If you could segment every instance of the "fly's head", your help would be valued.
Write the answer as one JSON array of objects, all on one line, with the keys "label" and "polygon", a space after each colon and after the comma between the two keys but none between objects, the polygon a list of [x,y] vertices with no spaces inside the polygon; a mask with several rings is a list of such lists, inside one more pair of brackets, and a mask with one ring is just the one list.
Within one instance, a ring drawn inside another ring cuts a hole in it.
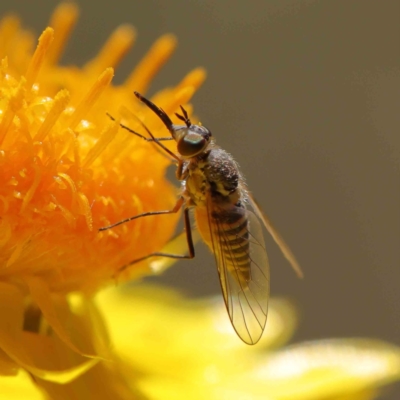
[{"label": "fly's head", "polygon": [[206,126],[192,124],[185,109],[181,105],[181,108],[183,115],[175,114],[178,118],[185,122],[185,125],[172,125],[175,132],[174,137],[177,142],[177,147],[178,151],[183,158],[192,158],[204,152],[207,148],[211,140],[212,135],[210,130],[205,127]]},{"label": "fly's head", "polygon": [[149,100],[144,97],[137,92],[135,92],[136,97],[149,107],[163,122],[177,143],[177,150],[182,157],[188,159],[196,156],[204,152],[207,148],[211,141],[212,135],[210,130],[201,125],[196,125],[192,124],[185,109],[181,106],[182,115],[177,113],[176,116],[186,124],[184,125],[179,125],[173,124],[171,120],[164,110],[157,106]]}]

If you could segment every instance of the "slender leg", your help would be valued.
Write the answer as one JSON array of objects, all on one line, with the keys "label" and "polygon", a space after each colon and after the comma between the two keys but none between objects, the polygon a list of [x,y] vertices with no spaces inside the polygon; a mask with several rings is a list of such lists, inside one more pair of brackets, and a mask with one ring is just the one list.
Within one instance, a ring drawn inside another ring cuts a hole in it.
[{"label": "slender leg", "polygon": [[127,222],[143,217],[157,215],[170,214],[177,213],[181,208],[184,203],[184,198],[180,197],[172,210],[167,210],[150,212],[146,212],[120,221],[114,224],[105,227],[99,228],[99,231],[104,231],[110,229]]},{"label": "slender leg", "polygon": [[170,254],[171,253],[156,252],[149,254],[145,256],[132,261],[125,265],[121,267],[118,271],[119,274],[121,272],[130,266],[134,264],[147,259],[151,257],[164,257],[176,259],[190,259],[194,258],[195,254],[191,228],[190,223],[189,213],[189,209],[187,207],[184,211],[184,222],[187,242],[189,253],[188,255]]}]

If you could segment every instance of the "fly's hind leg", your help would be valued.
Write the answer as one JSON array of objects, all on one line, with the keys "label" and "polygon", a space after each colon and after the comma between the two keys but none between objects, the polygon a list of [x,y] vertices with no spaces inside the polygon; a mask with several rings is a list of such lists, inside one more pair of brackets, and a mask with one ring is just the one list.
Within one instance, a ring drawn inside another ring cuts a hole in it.
[{"label": "fly's hind leg", "polygon": [[[171,259],[190,259],[194,258],[195,254],[193,239],[190,222],[189,213],[189,209],[186,208],[184,211],[184,220],[186,241],[189,254],[174,254],[167,252],[157,252],[151,253],[143,257],[136,259],[121,267],[116,273],[120,273],[132,265],[139,262],[143,261],[152,257],[163,257]],[[180,243],[182,238],[182,233],[169,242],[164,248],[166,249],[178,247]],[[170,264],[168,263],[153,264],[152,268],[154,272],[159,272],[167,267]]]},{"label": "fly's hind leg", "polygon": [[[155,252],[143,257],[136,259],[121,267],[117,272],[119,273],[134,264],[152,257],[164,257],[172,259],[189,259],[194,258],[195,254],[192,234],[189,215],[189,209],[185,207],[184,214],[184,220],[186,240],[189,254],[185,255],[179,254],[174,254],[167,252]],[[146,212],[133,217],[128,218],[111,225],[104,227],[100,228],[99,231],[103,231],[115,227],[119,225],[142,217],[177,213],[181,209],[185,202],[183,197],[180,197],[177,202],[173,209],[169,210],[158,211],[152,212]],[[169,244],[170,246],[167,244],[166,248],[176,246],[171,246],[171,244],[180,239],[181,235],[173,239]],[[161,269],[159,266],[157,269]]]}]

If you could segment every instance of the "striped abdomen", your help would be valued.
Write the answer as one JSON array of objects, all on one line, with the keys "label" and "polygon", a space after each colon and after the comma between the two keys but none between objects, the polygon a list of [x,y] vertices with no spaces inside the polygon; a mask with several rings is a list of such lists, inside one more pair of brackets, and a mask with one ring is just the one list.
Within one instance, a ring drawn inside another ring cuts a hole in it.
[{"label": "striped abdomen", "polygon": [[[250,279],[250,267],[251,261],[249,253],[249,241],[248,220],[245,207],[229,206],[225,208],[212,211],[208,217],[206,208],[196,208],[195,212],[199,231],[204,240],[219,260],[218,265],[222,265],[222,259],[226,268],[238,283],[247,283]],[[207,221],[210,221],[210,227]],[[211,229],[212,235],[210,233]]]},{"label": "striped abdomen", "polygon": [[228,270],[234,278],[242,282],[248,282],[250,279],[250,268],[249,241],[248,220],[244,208],[235,207],[234,209],[221,212],[212,212],[212,219],[214,221],[212,229],[220,245],[219,249],[223,252],[223,256],[227,265]]}]

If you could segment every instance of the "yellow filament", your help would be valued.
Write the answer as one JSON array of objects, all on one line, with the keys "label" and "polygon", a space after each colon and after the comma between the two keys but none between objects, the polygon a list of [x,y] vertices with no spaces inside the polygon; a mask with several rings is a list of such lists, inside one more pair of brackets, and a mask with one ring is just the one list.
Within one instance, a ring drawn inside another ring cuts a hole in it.
[{"label": "yellow filament", "polygon": [[25,209],[28,204],[32,198],[40,182],[41,178],[41,171],[38,166],[34,165],[35,175],[32,183],[29,189],[25,195],[21,206],[20,213],[21,214]]},{"label": "yellow filament", "polygon": [[5,267],[8,268],[18,260],[21,256],[26,243],[30,240],[30,236],[29,236],[18,241],[14,249],[8,259],[6,263]]},{"label": "yellow filament", "polygon": [[71,177],[68,174],[59,172],[58,176],[62,178],[67,182],[70,187],[72,195],[71,202],[71,210],[76,200],[77,191],[75,183]]},{"label": "yellow filament", "polygon": [[53,40],[54,32],[52,28],[48,27],[45,30],[39,38],[38,45],[33,55],[29,66],[26,75],[27,87],[31,88],[34,83],[43,64],[44,58],[46,55],[48,49]]},{"label": "yellow filament", "polygon": [[180,105],[184,106],[188,103],[193,96],[195,92],[195,88],[191,86],[187,86],[177,91],[175,89],[171,92],[169,96],[166,96],[161,92],[152,98],[152,101],[156,104],[160,105],[167,114],[171,114],[177,110],[178,110]]},{"label": "yellow filament", "polygon": [[68,90],[63,89],[56,94],[53,104],[48,114],[38,130],[34,138],[36,142],[37,141],[43,141],[54,125],[57,121],[61,114],[65,109],[68,103],[70,98]]},{"label": "yellow filament", "polygon": [[99,77],[88,92],[82,101],[78,105],[70,120],[69,127],[73,130],[83,118],[93,106],[99,97],[111,82],[114,72],[113,68],[107,68]]},{"label": "yellow filament", "polygon": [[2,119],[0,125],[0,144],[2,144],[5,137],[11,125],[14,118],[16,112],[23,106],[25,94],[25,88],[26,80],[22,77],[19,84],[14,93],[9,100],[6,111],[5,111]]},{"label": "yellow filament", "polygon": [[90,150],[86,156],[83,162],[83,167],[88,168],[96,159],[107,147],[110,143],[115,137],[118,131],[119,125],[118,123],[114,122],[108,125],[103,131],[100,136],[100,138],[94,146]]},{"label": "yellow filament", "polygon": [[77,195],[77,200],[80,212],[85,218],[86,223],[90,231],[93,231],[93,219],[91,209],[89,202],[87,198],[82,192],[78,192]]}]

